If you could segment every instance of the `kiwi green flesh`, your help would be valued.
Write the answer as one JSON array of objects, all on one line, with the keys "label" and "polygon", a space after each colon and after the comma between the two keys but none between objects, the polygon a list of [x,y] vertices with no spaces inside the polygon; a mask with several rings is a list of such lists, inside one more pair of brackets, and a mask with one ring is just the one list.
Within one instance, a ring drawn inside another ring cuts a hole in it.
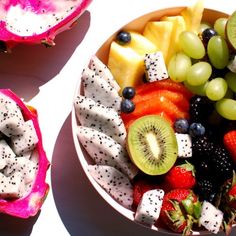
[{"label": "kiwi green flesh", "polygon": [[160,175],[164,174],[169,171],[176,161],[177,157],[178,148],[176,139],[174,131],[170,125],[165,119],[160,116],[156,115],[148,115],[140,118],[134,121],[129,128],[128,132],[127,143],[127,147],[130,157],[136,166],[143,172],[149,175]]},{"label": "kiwi green flesh", "polygon": [[236,50],[236,10],[228,19],[226,26],[226,37],[231,46]]}]

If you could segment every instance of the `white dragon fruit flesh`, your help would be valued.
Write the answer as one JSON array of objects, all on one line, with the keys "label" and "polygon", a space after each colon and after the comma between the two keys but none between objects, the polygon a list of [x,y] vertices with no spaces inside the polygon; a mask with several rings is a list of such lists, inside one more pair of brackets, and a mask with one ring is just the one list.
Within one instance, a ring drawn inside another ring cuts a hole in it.
[{"label": "white dragon fruit flesh", "polygon": [[89,165],[88,167],[88,171],[97,183],[109,194],[122,205],[127,208],[131,209],[131,208],[133,201],[133,189],[130,180],[122,173],[115,168],[110,166],[102,165]]},{"label": "white dragon fruit flesh", "polygon": [[96,56],[92,56],[89,64],[89,68],[94,71],[96,75],[98,75],[107,81],[111,86],[112,87],[118,91],[120,90],[120,87],[114,78],[108,67]]},{"label": "white dragon fruit flesh", "polygon": [[81,143],[95,163],[101,165],[107,165],[112,166],[116,168],[127,176],[131,179],[138,173],[138,169],[131,161],[129,157],[125,148],[119,144],[113,139],[105,134],[91,128],[80,126],[79,125],[77,134],[79,139]]},{"label": "white dragon fruit flesh", "polygon": [[158,52],[147,54],[145,55],[144,59],[145,69],[147,81],[152,82],[160,80],[167,79],[168,78],[168,74],[163,56],[162,52],[158,51]]},{"label": "white dragon fruit flesh", "polygon": [[[15,106],[7,106],[10,111],[6,110],[6,114],[22,112],[23,131],[16,136],[19,137],[24,137],[20,141],[20,154],[16,153],[17,147],[13,145],[16,135],[5,136],[1,136],[0,145],[0,180],[2,184],[0,186],[0,212],[11,215],[16,217],[25,218],[36,215],[43,203],[49,189],[49,185],[45,182],[47,170],[49,166],[49,162],[46,156],[43,146],[41,133],[38,121],[37,114],[26,106],[21,99],[14,94],[11,90],[5,89],[0,89],[0,97],[1,103],[11,101],[11,103],[15,103]],[[12,130],[17,129],[16,124],[19,121],[15,120],[16,123],[10,120],[15,128]],[[32,140],[29,141],[30,136],[32,136]],[[30,144],[32,141],[33,145]]]},{"label": "white dragon fruit flesh", "polygon": [[74,22],[76,22],[79,17],[85,10],[92,0],[60,0],[52,1],[54,0],[40,1],[30,0],[26,1],[16,0],[5,0],[0,2],[1,27],[0,36],[0,41],[10,48],[14,46],[18,43],[44,43],[48,45],[54,45],[53,41],[56,35],[61,32],[72,27]]},{"label": "white dragon fruit flesh", "polygon": [[122,120],[118,113],[114,109],[110,108],[107,107],[99,103],[96,103],[94,100],[81,95],[77,95],[74,102],[75,109],[77,117],[81,125],[95,129],[101,132],[106,134],[118,142],[119,144],[124,145],[125,143],[126,133],[126,129]]},{"label": "white dragon fruit flesh", "polygon": [[215,234],[217,234],[219,231],[222,224],[223,218],[223,212],[218,209],[213,205],[210,202],[204,201],[202,206],[201,215],[199,219],[199,221],[200,225],[204,226],[207,230]]},{"label": "white dragon fruit flesh", "polygon": [[88,68],[85,68],[82,73],[82,82],[84,90],[84,95],[92,99],[96,102],[100,103],[107,107],[115,109],[116,111],[120,111],[121,103],[122,98],[119,95],[116,89],[111,86],[104,78],[98,75],[96,75],[94,71]]},{"label": "white dragon fruit flesh", "polygon": [[176,138],[178,147],[178,157],[183,158],[187,158],[192,157],[192,140],[190,135],[189,134],[175,133]]},{"label": "white dragon fruit flesh", "polygon": [[154,225],[155,223],[159,217],[162,205],[164,195],[164,191],[161,189],[153,189],[155,190],[150,190],[144,193],[140,202],[137,208],[135,215],[135,221],[140,222],[138,223],[144,224],[150,226]]}]

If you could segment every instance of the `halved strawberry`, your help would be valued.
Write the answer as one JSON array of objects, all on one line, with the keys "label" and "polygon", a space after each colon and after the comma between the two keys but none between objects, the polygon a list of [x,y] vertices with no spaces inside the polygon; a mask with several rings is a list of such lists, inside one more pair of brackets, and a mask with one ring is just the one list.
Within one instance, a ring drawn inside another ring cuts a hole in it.
[{"label": "halved strawberry", "polygon": [[175,82],[170,79],[167,79],[163,80],[150,83],[146,83],[136,88],[136,94],[143,95],[150,92],[160,90],[167,90],[175,92],[178,92],[184,95],[187,99],[188,101],[192,96],[193,95],[183,84],[176,82]]}]

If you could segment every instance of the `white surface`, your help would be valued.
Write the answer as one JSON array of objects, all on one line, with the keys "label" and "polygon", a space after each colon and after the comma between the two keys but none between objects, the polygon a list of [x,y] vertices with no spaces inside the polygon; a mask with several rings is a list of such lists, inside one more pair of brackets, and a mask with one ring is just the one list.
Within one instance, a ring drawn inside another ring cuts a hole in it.
[{"label": "white surface", "polygon": [[[71,30],[63,33],[56,38],[57,45],[53,48],[45,48],[41,46],[19,46],[9,55],[0,55],[0,80],[2,88],[10,88],[37,108],[44,140],[44,144],[48,157],[52,164],[49,170],[47,182],[52,186],[40,214],[36,217],[26,220],[15,219],[7,216],[0,216],[0,235],[13,235],[28,236],[55,235],[59,236],[76,235],[144,235],[148,236],[163,235],[130,222],[122,216],[115,212],[98,194],[89,183],[82,170],[74,148],[71,129],[71,119],[70,114],[74,92],[80,73],[90,57],[112,33],[133,19],[151,11],[170,6],[192,4],[191,0],[167,0],[163,1],[151,0],[119,0],[115,1],[107,0],[94,0],[88,9],[80,18],[79,24]],[[230,13],[234,10],[235,0],[225,0],[206,0],[205,6]],[[235,235],[236,230],[231,234]]]}]

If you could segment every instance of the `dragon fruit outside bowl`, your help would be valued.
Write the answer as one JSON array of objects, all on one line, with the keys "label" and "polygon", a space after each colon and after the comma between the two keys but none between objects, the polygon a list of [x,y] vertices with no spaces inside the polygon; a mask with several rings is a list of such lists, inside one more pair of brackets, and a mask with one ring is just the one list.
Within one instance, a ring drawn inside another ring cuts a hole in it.
[{"label": "dragon fruit outside bowl", "polygon": [[54,46],[54,39],[57,34],[71,28],[91,2],[91,0],[71,0],[43,1],[31,0],[25,1],[7,0],[0,2],[0,13],[1,17],[0,26],[0,39],[2,51],[6,51],[19,43],[30,44],[44,44],[47,46]]},{"label": "dragon fruit outside bowl", "polygon": [[[80,142],[78,138],[78,126],[82,125],[78,122],[77,111],[73,105],[72,112],[72,129],[74,142],[75,146],[80,162],[85,173],[92,185],[107,203],[113,208],[128,219],[134,222],[135,212],[123,206],[118,202],[109,194],[104,189],[93,177],[94,171],[91,172],[90,165],[94,163],[88,153],[85,149]],[[145,25],[149,20],[158,19],[165,15],[176,15],[182,11],[184,7],[176,7],[155,11],[143,16],[138,18],[121,28],[126,30],[142,32]],[[100,60],[106,64],[108,60],[109,50],[111,43],[115,38],[120,29],[119,29],[100,47],[96,53],[96,55]],[[228,16],[225,13],[209,9],[205,9],[203,16],[203,21],[210,22],[214,22],[216,18]],[[172,235],[181,235],[170,231],[164,228],[160,225],[151,226],[152,230]],[[211,234],[210,232],[205,230],[202,227],[201,230],[192,232],[192,235],[207,235]],[[75,93],[75,101],[79,93],[80,95],[82,90],[81,88],[83,83],[79,79]]]}]

